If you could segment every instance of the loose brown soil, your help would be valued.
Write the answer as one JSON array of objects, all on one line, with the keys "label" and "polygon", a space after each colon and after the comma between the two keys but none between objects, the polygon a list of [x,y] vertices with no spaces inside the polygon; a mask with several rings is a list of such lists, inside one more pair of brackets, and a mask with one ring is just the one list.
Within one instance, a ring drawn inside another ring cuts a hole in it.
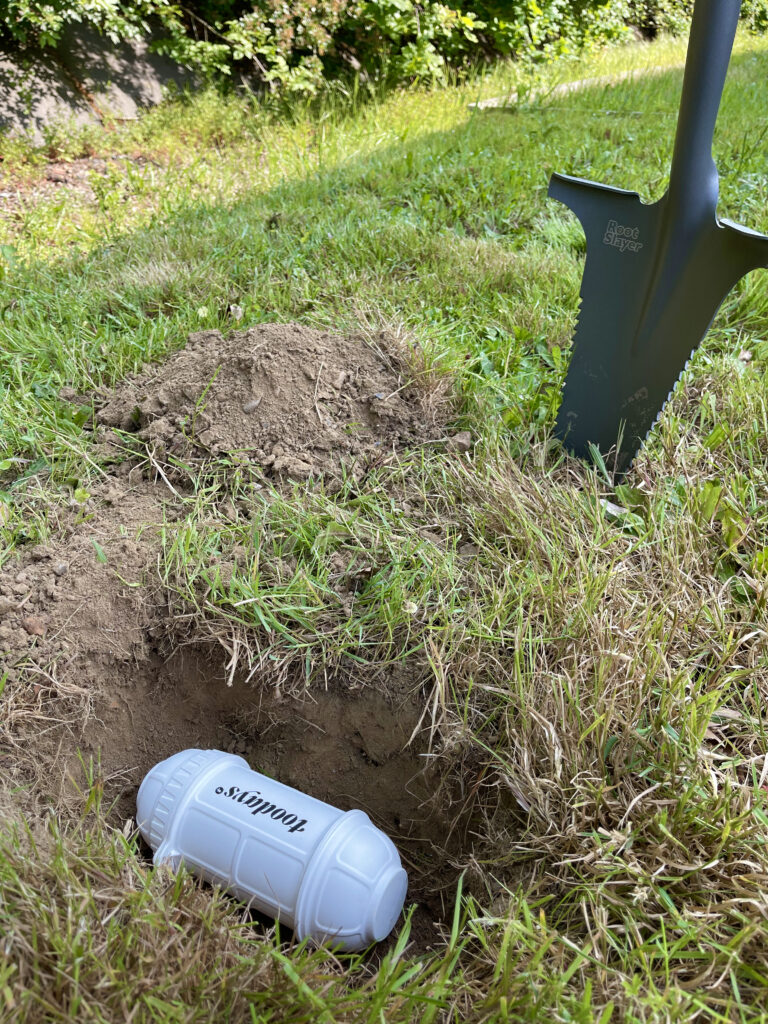
[{"label": "loose brown soil", "polygon": [[155,371],[121,385],[98,414],[100,424],[136,433],[159,454],[184,458],[208,452],[246,459],[260,467],[266,476],[300,480],[323,477],[327,485],[339,477],[343,469],[354,472],[360,463],[430,437],[418,390],[409,387],[391,357],[357,337],[344,337],[291,324],[262,326],[224,339],[217,330],[191,334],[188,345]]},{"label": "loose brown soil", "polygon": [[69,160],[51,160],[37,166],[26,165],[20,173],[0,164],[0,199],[2,203],[0,218],[15,219],[26,209],[40,203],[57,199],[70,202],[79,200],[95,204],[94,176],[107,177],[111,168],[116,165],[126,170],[129,165],[140,167],[149,162],[145,157],[123,155],[118,157],[82,157]]},{"label": "loose brown soil", "polygon": [[[189,746],[219,748],[243,754],[254,767],[342,808],[361,807],[397,842],[411,876],[411,894],[428,902],[447,878],[438,867],[452,822],[432,797],[437,780],[428,772],[427,739],[416,732],[425,703],[417,679],[401,668],[361,681],[359,673],[318,680],[300,696],[285,694],[258,673],[247,679],[229,670],[230,651],[179,630],[157,573],[161,524],[172,524],[180,515],[180,491],[141,462],[123,462],[82,507],[71,510],[52,544],[35,548],[0,572],[0,647],[8,672],[6,691],[10,714],[0,747],[21,769],[20,782],[34,778],[33,790],[60,808],[75,807],[84,778],[82,762],[97,762],[116,825],[133,815],[136,791],[145,772],[159,760]],[[189,347],[152,372],[119,386],[97,415],[109,443],[120,443],[114,428],[135,429],[156,455],[201,459],[212,450],[253,462],[275,481],[311,477],[326,484],[383,452],[396,452],[427,437],[424,403],[391,360],[358,338],[342,338],[293,325],[256,328],[225,340],[216,331],[192,335]]]}]

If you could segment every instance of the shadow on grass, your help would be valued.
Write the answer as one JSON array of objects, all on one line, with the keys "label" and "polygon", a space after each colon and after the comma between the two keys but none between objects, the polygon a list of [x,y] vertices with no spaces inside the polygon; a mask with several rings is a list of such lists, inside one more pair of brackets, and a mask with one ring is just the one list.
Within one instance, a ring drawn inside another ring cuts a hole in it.
[{"label": "shadow on grass", "polygon": [[[681,81],[679,69],[665,74],[587,90],[538,106],[522,106],[514,116],[470,111],[455,128],[397,142],[324,168],[312,138],[302,158],[309,170],[231,203],[195,203],[79,257],[51,264],[15,262],[0,286],[0,371],[6,387],[0,433],[9,457],[69,464],[84,442],[77,414],[59,395],[64,386],[83,392],[109,387],[115,380],[183,345],[189,330],[291,320],[348,332],[366,324],[397,323],[448,365],[471,373],[500,396],[496,406],[501,413],[522,389],[528,399],[556,380],[563,369],[557,353],[568,345],[580,282],[583,238],[572,216],[545,196],[549,174],[556,170],[638,189],[652,198],[665,188]],[[739,71],[749,63],[768,66],[767,55],[736,57],[718,132],[718,155],[724,183],[723,212],[765,231],[768,219],[756,224],[752,195],[764,193],[768,179],[760,147],[745,144],[763,129],[761,95]],[[550,403],[525,400],[510,419],[517,426],[551,421]],[[742,304],[731,302],[723,315],[744,316]],[[750,189],[738,188],[734,172],[753,181]],[[229,317],[233,305],[244,310],[239,325]],[[753,299],[765,283],[745,285]]]}]

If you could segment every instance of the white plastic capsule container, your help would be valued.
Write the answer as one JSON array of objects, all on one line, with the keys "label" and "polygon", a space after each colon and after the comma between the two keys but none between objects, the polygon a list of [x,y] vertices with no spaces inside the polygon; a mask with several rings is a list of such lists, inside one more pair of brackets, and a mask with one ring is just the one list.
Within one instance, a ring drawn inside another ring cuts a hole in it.
[{"label": "white plastic capsule container", "polygon": [[300,937],[348,951],[360,950],[388,936],[400,914],[407,890],[407,877],[394,844],[359,809],[345,812],[251,770],[244,758],[214,750],[187,749],[159,763],[144,778],[137,796],[137,822],[142,834],[154,851],[154,864],[167,863],[177,869],[182,862],[194,874],[224,888],[253,907],[289,926]]}]

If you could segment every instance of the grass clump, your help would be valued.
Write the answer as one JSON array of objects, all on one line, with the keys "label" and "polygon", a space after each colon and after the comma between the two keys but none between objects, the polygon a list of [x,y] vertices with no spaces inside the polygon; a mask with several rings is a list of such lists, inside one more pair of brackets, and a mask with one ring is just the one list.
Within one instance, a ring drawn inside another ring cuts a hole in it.
[{"label": "grass clump", "polygon": [[[403,956],[409,933],[407,922],[398,945],[383,959],[374,975],[360,956],[338,960],[329,951],[281,946],[279,932],[259,934],[239,907],[214,892],[203,892],[189,875],[160,870],[148,873],[139,863],[134,841],[104,826],[97,785],[88,790],[86,817],[64,831],[53,818],[34,828],[8,821],[2,840],[0,917],[4,927],[4,1019],[105,1021],[119,1019],[205,1021],[224,1019],[243,1021],[376,1020],[389,1011],[408,1019],[426,1005],[436,1013],[450,1004],[457,961],[463,943],[456,942],[453,966],[410,963]],[[165,936],[160,950],[157,936]]]}]

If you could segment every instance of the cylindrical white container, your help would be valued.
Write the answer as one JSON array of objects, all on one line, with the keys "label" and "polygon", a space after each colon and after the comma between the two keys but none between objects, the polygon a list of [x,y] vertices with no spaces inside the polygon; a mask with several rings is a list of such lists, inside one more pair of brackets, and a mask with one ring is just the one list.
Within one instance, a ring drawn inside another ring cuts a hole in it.
[{"label": "cylindrical white container", "polygon": [[187,749],[159,763],[143,780],[137,798],[137,821],[142,834],[154,851],[154,863],[184,864],[198,876],[223,887],[252,906],[288,925],[297,935],[349,951],[360,950],[386,937],[394,926],[405,900],[407,877],[394,844],[359,810],[344,812],[251,770],[244,758],[214,750]]}]

